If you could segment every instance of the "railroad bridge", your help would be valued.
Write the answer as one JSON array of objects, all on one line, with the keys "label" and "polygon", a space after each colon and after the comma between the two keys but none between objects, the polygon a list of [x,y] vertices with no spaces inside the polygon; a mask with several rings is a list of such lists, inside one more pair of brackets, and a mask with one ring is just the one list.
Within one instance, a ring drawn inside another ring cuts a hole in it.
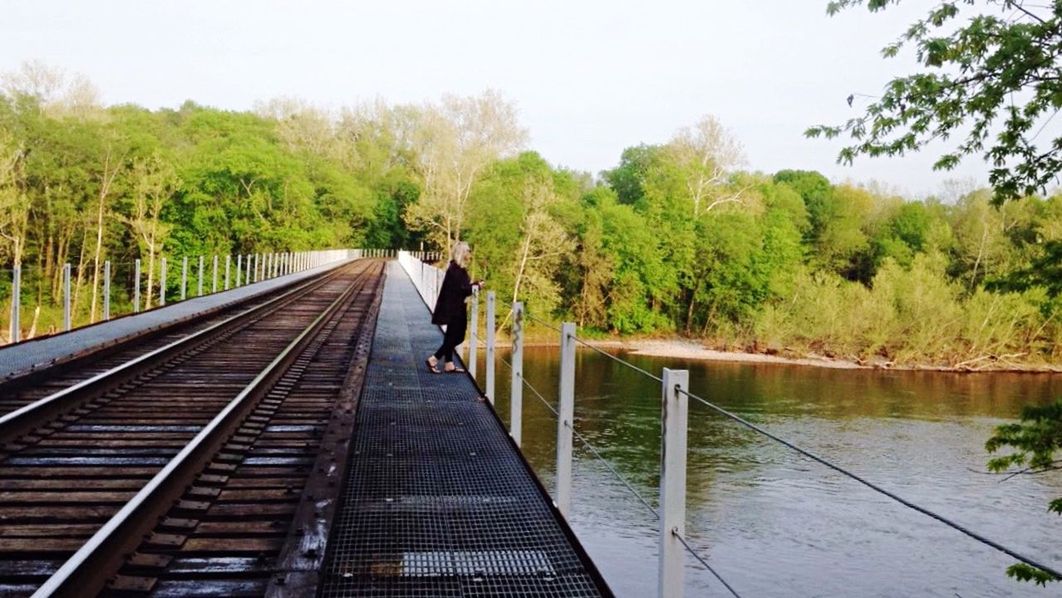
[{"label": "railroad bridge", "polygon": [[53,336],[19,343],[0,350],[0,596],[493,596],[608,596],[608,587],[471,376],[428,374],[421,360],[442,340],[409,270],[395,260],[344,251],[278,268],[255,282]]}]

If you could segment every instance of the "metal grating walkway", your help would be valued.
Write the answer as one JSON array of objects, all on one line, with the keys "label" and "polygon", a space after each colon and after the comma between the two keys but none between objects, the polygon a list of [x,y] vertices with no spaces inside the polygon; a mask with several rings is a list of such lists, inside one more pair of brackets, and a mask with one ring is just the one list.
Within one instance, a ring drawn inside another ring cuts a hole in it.
[{"label": "metal grating walkway", "polygon": [[422,359],[437,348],[442,336],[405,273],[395,262],[390,263],[369,364],[357,414],[350,467],[330,537],[318,595],[325,597],[572,596],[611,596],[600,575],[556,511],[493,412],[466,375],[428,373]]}]

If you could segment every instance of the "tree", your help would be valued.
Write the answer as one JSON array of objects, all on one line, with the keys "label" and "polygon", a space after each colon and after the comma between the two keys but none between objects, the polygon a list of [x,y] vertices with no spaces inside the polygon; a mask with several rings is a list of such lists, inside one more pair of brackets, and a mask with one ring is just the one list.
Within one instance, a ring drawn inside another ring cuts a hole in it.
[{"label": "tree", "polygon": [[0,250],[0,257],[10,256],[14,266],[21,266],[26,244],[29,220],[30,204],[24,188],[25,184],[24,161],[25,149],[9,134],[0,129],[0,237],[10,245]]},{"label": "tree", "polygon": [[[1062,449],[1062,400],[1052,404],[1041,406],[1028,406],[1023,409],[1020,422],[1005,424],[997,427],[995,433],[986,443],[986,451],[993,453],[1005,448],[1012,448],[1013,452],[990,460],[988,466],[991,471],[1001,472],[1018,467],[1018,474],[1040,474],[1062,469],[1062,462],[1054,455]],[[1019,563],[1010,566],[1007,570],[1008,575],[1022,581],[1033,581],[1040,585],[1059,580],[1048,572],[1024,563]],[[1062,497],[1049,502],[1049,511],[1062,516]]]},{"label": "tree", "polygon": [[169,236],[171,226],[161,220],[161,215],[177,186],[177,177],[173,167],[156,154],[147,159],[138,159],[133,163],[131,176],[133,183],[132,204],[131,215],[124,217],[141,249],[141,256],[146,249],[148,260],[147,266],[146,309],[151,305],[156,256],[161,256],[163,247]]},{"label": "tree", "polygon": [[[857,156],[893,156],[919,150],[935,140],[960,139],[936,160],[934,169],[952,170],[965,155],[981,154],[991,166],[989,177],[997,202],[1043,191],[1057,179],[1062,165],[1062,134],[1038,145],[1038,139],[1062,105],[1062,68],[1058,60],[1062,50],[1062,2],[1033,3],[1022,0],[1001,0],[989,3],[996,14],[983,14],[976,0],[945,0],[908,28],[897,41],[882,50],[884,57],[894,57],[911,45],[923,72],[892,79],[879,98],[867,107],[865,113],[839,126],[821,125],[807,129],[807,136],[832,138],[846,133],[854,143],[840,151],[839,162],[852,163]],[[901,0],[837,0],[828,4],[829,15],[851,7],[864,5],[875,13]],[[959,21],[973,11],[967,20]]]},{"label": "tree", "polygon": [[515,106],[496,92],[488,91],[475,97],[444,96],[439,105],[428,105],[420,111],[412,141],[420,172],[424,181],[423,193],[419,202],[411,207],[407,214],[409,225],[427,230],[430,238],[448,254],[453,241],[460,240],[464,225],[466,208],[474,184],[485,169],[495,160],[509,156],[525,144],[527,133],[518,124]]},{"label": "tree", "polygon": [[714,116],[707,115],[691,127],[682,128],[666,147],[671,158],[682,172],[686,190],[693,205],[693,218],[726,203],[742,201],[743,189],[727,190],[725,186],[731,173],[745,162],[741,145]]},{"label": "tree", "polygon": [[616,194],[616,197],[621,204],[633,205],[641,201],[645,194],[644,186],[649,172],[659,160],[664,150],[662,145],[641,145],[627,148],[622,152],[620,164],[616,168],[601,172],[602,177]]}]

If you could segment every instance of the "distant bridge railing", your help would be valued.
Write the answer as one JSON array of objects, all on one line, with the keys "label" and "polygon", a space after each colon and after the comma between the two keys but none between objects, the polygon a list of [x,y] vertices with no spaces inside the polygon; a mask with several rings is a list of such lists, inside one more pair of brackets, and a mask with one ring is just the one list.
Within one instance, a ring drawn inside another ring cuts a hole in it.
[{"label": "distant bridge railing", "polygon": [[[79,276],[71,263],[66,263],[59,272],[62,319],[57,331],[66,332],[76,327],[72,301],[78,287],[77,280],[83,285],[93,285],[96,278],[101,289],[98,313],[94,308],[82,326],[108,320],[120,315],[134,314],[153,308],[331,264],[343,260],[354,259],[372,253],[383,257],[385,252],[395,254],[392,250],[331,249],[312,251],[252,253],[231,255],[198,255],[182,256],[162,255],[149,267],[154,271],[145,274],[143,260],[137,259],[130,263],[113,263],[109,259],[103,262],[98,272],[92,263],[83,264],[84,271]],[[10,270],[10,301],[8,342],[15,343],[25,340],[23,310],[23,284],[27,270],[19,265]],[[123,302],[125,309],[112,309],[112,301],[115,297],[116,275],[126,288],[118,296]],[[29,328],[30,337],[35,336],[36,317]]]},{"label": "distant bridge railing", "polygon": [[[525,313],[522,302],[513,302],[510,320],[511,362],[501,361],[510,368],[510,435],[519,447],[522,437],[522,393],[525,386],[558,419],[554,503],[566,518],[570,512],[572,477],[573,437],[579,440],[635,498],[659,520],[658,595],[663,598],[683,597],[685,558],[687,552],[708,571],[734,596],[740,595],[690,544],[685,534],[688,404],[690,399],[713,411],[910,509],[923,514],[981,543],[1062,580],[1062,573],[964,527],[939,514],[905,499],[707,400],[688,391],[689,371],[664,368],[660,377],[600,349],[577,337],[575,323],[565,322],[559,327]],[[578,343],[661,384],[661,459],[658,510],[627,481],[574,426],[575,355]],[[560,363],[557,408],[523,377],[522,368],[525,318],[560,334]],[[444,271],[418,260],[413,254],[399,251],[399,260],[429,308],[434,306]],[[484,394],[493,406],[495,395],[495,292],[488,291],[486,301],[486,333]],[[470,335],[466,363],[469,373],[475,378],[478,346],[478,292],[471,297]]]}]

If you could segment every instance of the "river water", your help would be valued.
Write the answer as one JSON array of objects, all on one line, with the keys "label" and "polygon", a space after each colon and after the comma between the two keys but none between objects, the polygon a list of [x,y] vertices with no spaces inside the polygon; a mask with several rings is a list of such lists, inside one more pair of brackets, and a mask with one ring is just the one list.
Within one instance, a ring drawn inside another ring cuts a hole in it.
[{"label": "river water", "polygon": [[[1047,502],[1062,495],[1062,475],[1018,476],[1007,481],[985,473],[985,442],[996,425],[1017,417],[1022,407],[1062,397],[1062,376],[830,370],[806,367],[676,360],[620,355],[657,376],[663,366],[690,370],[690,390],[902,496],[1029,556],[1062,568],[1062,517],[1046,512]],[[1061,596],[1062,585],[1046,589],[1009,580],[1003,571],[1013,560],[927,517],[891,501],[846,478],[691,402],[688,470],[687,535],[702,555],[742,596]],[[576,373],[576,428],[655,507],[659,482],[660,384],[587,349],[578,351]],[[571,524],[617,595],[639,597],[656,595],[657,520],[599,461],[576,441]],[[532,393],[524,389],[524,452],[547,488],[553,492],[557,420]],[[558,348],[533,347],[525,349],[525,379],[556,405]],[[688,596],[728,596],[727,590],[698,564],[687,559],[686,587]],[[509,420],[509,368],[498,362],[497,409],[504,422]]]}]

